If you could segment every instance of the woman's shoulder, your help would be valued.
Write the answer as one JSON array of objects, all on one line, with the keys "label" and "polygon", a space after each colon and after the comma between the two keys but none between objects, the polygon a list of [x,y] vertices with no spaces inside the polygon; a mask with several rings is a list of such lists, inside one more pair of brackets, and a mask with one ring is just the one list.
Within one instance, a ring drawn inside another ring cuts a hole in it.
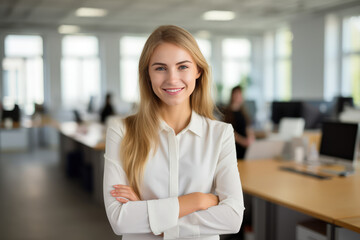
[{"label": "woman's shoulder", "polygon": [[208,128],[216,131],[225,131],[227,129],[232,128],[232,125],[223,121],[216,119],[212,119],[205,117],[202,116],[203,120],[206,124]]},{"label": "woman's shoulder", "polygon": [[110,130],[114,131],[122,136],[125,131],[125,121],[126,117],[118,116],[111,116],[107,121],[107,127],[108,131]]}]

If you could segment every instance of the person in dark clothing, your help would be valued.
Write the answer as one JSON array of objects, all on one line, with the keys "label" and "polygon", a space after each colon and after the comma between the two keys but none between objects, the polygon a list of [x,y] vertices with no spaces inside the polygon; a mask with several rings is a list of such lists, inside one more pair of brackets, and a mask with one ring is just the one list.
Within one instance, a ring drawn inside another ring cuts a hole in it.
[{"label": "person in dark clothing", "polygon": [[236,146],[237,158],[239,159],[243,159],[247,148],[254,140],[254,134],[251,128],[251,121],[247,113],[244,105],[244,101],[242,92],[242,88],[239,86],[237,86],[232,89],[230,101],[225,112],[224,117],[224,121],[232,124],[234,129]]},{"label": "person in dark clothing", "polygon": [[[225,111],[224,118],[225,122],[231,123],[234,129],[237,158],[243,161],[247,147],[255,140],[255,136],[253,131],[251,127],[251,120],[249,116],[246,111],[244,104],[244,100],[241,86],[237,86],[232,89],[230,101]],[[243,223],[240,230],[237,234],[231,235],[228,236],[229,240],[234,239],[238,239],[242,240],[245,239],[245,232],[250,231],[252,223],[252,200],[250,195],[244,193],[244,199],[245,209]]]},{"label": "person in dark clothing", "polygon": [[105,104],[102,110],[101,111],[101,123],[105,123],[107,117],[111,115],[114,115],[114,112],[113,107],[111,103],[111,94],[109,93],[107,93],[105,101]]}]

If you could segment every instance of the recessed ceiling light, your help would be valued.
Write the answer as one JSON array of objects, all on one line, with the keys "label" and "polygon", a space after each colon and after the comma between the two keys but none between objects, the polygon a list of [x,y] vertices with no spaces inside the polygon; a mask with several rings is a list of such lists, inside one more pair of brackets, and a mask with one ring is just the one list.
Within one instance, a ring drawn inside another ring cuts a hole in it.
[{"label": "recessed ceiling light", "polygon": [[229,21],[234,19],[235,17],[235,13],[231,11],[219,11],[215,10],[213,11],[208,11],[203,14],[203,19],[209,21]]},{"label": "recessed ceiling light", "polygon": [[58,32],[62,34],[67,34],[78,33],[80,31],[80,27],[75,25],[61,25],[60,27],[59,25]]},{"label": "recessed ceiling light", "polygon": [[76,10],[75,15],[81,17],[102,17],[107,15],[107,10],[98,8],[80,8]]},{"label": "recessed ceiling light", "polygon": [[200,30],[202,31],[198,31],[196,34],[196,36],[200,38],[204,38],[206,39],[210,38],[211,34],[210,32],[205,30]]}]

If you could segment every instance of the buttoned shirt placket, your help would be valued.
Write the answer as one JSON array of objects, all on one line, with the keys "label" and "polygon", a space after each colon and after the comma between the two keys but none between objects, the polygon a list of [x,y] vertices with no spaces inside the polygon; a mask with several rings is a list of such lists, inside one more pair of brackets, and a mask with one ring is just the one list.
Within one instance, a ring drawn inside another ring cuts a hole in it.
[{"label": "buttoned shirt placket", "polygon": [[[166,126],[167,136],[169,145],[168,143],[169,150],[168,148],[169,156],[169,197],[178,197],[179,193],[179,142],[180,134],[176,135],[175,134],[174,130],[168,126]],[[177,238],[179,235],[179,230],[178,226],[177,226],[166,231],[165,238]]]},{"label": "buttoned shirt placket", "polygon": [[170,176],[169,193],[170,197],[178,197],[178,181],[179,155],[179,145],[178,138],[175,134],[173,130],[172,129],[168,132],[169,152],[169,170]]}]

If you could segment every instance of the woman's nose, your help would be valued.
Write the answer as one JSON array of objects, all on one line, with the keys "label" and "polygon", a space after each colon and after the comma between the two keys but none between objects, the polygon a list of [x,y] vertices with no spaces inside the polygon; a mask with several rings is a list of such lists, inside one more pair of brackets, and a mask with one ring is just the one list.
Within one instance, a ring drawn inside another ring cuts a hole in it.
[{"label": "woman's nose", "polygon": [[176,69],[169,69],[168,72],[168,79],[166,79],[170,82],[174,82],[178,80],[179,79],[178,72],[177,73]]}]

